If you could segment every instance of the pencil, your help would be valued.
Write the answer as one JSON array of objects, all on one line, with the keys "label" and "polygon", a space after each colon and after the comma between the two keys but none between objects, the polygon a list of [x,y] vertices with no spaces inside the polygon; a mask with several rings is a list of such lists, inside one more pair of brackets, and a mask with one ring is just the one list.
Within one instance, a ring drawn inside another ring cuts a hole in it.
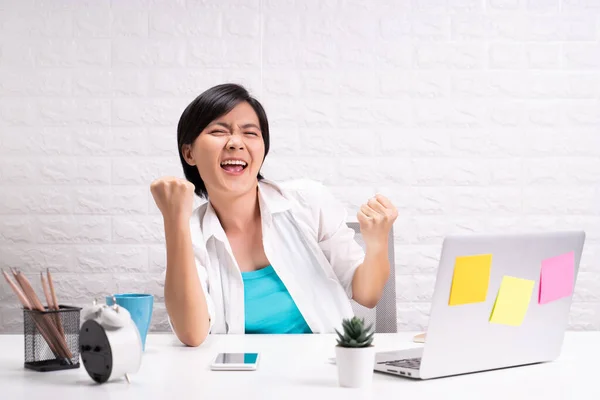
[{"label": "pencil", "polygon": [[53,305],[53,301],[50,295],[49,289],[48,289],[46,281],[42,272],[40,272],[41,282],[43,290],[48,306],[48,310],[52,310],[54,309]]},{"label": "pencil", "polygon": [[[43,321],[50,333],[52,338],[56,340],[57,349],[61,351],[63,357],[68,358],[70,363],[71,358],[73,357],[66,343],[65,338],[60,335],[55,325],[47,318],[49,314],[40,314],[41,321]],[[19,271],[17,274],[17,280],[20,284],[29,300],[34,310],[44,312],[45,309],[39,300],[27,278]]]},{"label": "pencil", "polygon": [[[59,310],[59,305],[55,291],[53,283],[52,276],[48,268],[47,269],[47,275],[50,292],[51,301],[53,304],[53,309],[57,311]],[[54,313],[57,326],[60,333],[66,340],[66,336],[60,319],[60,315],[58,313]],[[49,306],[50,308],[50,303]]]},{"label": "pencil", "polygon": [[3,270],[2,271],[2,272],[6,280],[13,291],[16,295],[23,306],[24,307],[28,309],[31,309],[31,304],[30,306],[29,302],[24,294],[18,286],[11,280],[9,275]]},{"label": "pencil", "polygon": [[[24,308],[32,310],[31,304],[21,289],[12,281],[7,273],[3,270],[3,274],[5,278],[9,285],[17,296],[19,300],[22,304]],[[38,319],[32,315],[32,319],[38,330],[42,335],[46,341],[52,352],[54,353],[55,357],[61,357],[61,353],[57,350],[55,345],[48,332],[42,325]],[[11,270],[11,271],[16,277],[16,274]]]}]

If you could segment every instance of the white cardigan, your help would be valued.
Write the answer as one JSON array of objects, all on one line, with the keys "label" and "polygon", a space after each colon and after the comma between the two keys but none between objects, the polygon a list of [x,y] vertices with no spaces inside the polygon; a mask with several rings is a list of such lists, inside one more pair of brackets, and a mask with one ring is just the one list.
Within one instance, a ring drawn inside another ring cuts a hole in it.
[{"label": "white cardigan", "polygon": [[[365,254],[361,246],[354,239],[355,231],[347,226],[347,211],[323,184],[309,180],[297,180],[279,184],[266,180],[261,180],[258,185],[259,205],[261,212],[264,250],[269,261],[289,292],[313,333],[331,333],[336,328],[340,329],[342,319],[351,317],[353,313],[350,301],[352,297],[352,281],[356,268],[363,262]],[[195,209],[190,220],[191,235],[197,269],[207,302],[210,319],[210,333],[245,333],[244,292],[242,276],[225,233],[209,201]]]}]

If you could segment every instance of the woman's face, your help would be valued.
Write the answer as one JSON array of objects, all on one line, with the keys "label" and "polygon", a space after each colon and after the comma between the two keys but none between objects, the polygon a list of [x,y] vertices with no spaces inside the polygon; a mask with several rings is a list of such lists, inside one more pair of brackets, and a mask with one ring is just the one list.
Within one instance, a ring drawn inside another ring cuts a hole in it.
[{"label": "woman's face", "polygon": [[190,165],[196,165],[209,194],[241,195],[255,188],[257,183],[257,177],[264,159],[265,149],[258,117],[252,107],[246,102],[241,102],[228,113],[214,120],[202,131],[191,146],[185,146],[183,152],[184,157]]}]

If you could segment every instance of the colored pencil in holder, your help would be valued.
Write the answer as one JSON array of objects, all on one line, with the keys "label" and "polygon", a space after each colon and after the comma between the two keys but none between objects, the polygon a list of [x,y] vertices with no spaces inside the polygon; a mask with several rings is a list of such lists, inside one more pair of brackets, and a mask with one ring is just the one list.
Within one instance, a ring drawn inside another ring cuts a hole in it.
[{"label": "colored pencil in holder", "polygon": [[[46,313],[46,309],[41,303],[29,281],[21,272],[11,269],[13,275],[16,282],[13,282],[9,275],[4,271],[2,271],[5,279],[25,309],[32,311],[29,314],[35,326],[56,358],[65,359],[67,363],[72,365],[73,354],[70,350],[60,321],[60,316],[56,313]],[[48,301],[48,310],[58,311],[59,308],[56,299],[53,284],[50,282],[50,289],[46,288],[44,280],[42,278],[42,285]]]}]

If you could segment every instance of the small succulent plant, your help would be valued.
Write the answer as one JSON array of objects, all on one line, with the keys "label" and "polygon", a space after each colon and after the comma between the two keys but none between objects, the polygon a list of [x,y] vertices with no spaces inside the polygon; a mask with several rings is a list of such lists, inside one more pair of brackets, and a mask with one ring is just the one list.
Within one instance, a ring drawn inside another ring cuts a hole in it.
[{"label": "small succulent plant", "polygon": [[337,329],[335,330],[338,336],[337,342],[340,347],[355,348],[369,347],[372,344],[374,332],[371,331],[373,325],[365,326],[364,318],[361,319],[355,316],[350,319],[343,319],[342,324],[343,330],[343,334],[338,331]]}]

